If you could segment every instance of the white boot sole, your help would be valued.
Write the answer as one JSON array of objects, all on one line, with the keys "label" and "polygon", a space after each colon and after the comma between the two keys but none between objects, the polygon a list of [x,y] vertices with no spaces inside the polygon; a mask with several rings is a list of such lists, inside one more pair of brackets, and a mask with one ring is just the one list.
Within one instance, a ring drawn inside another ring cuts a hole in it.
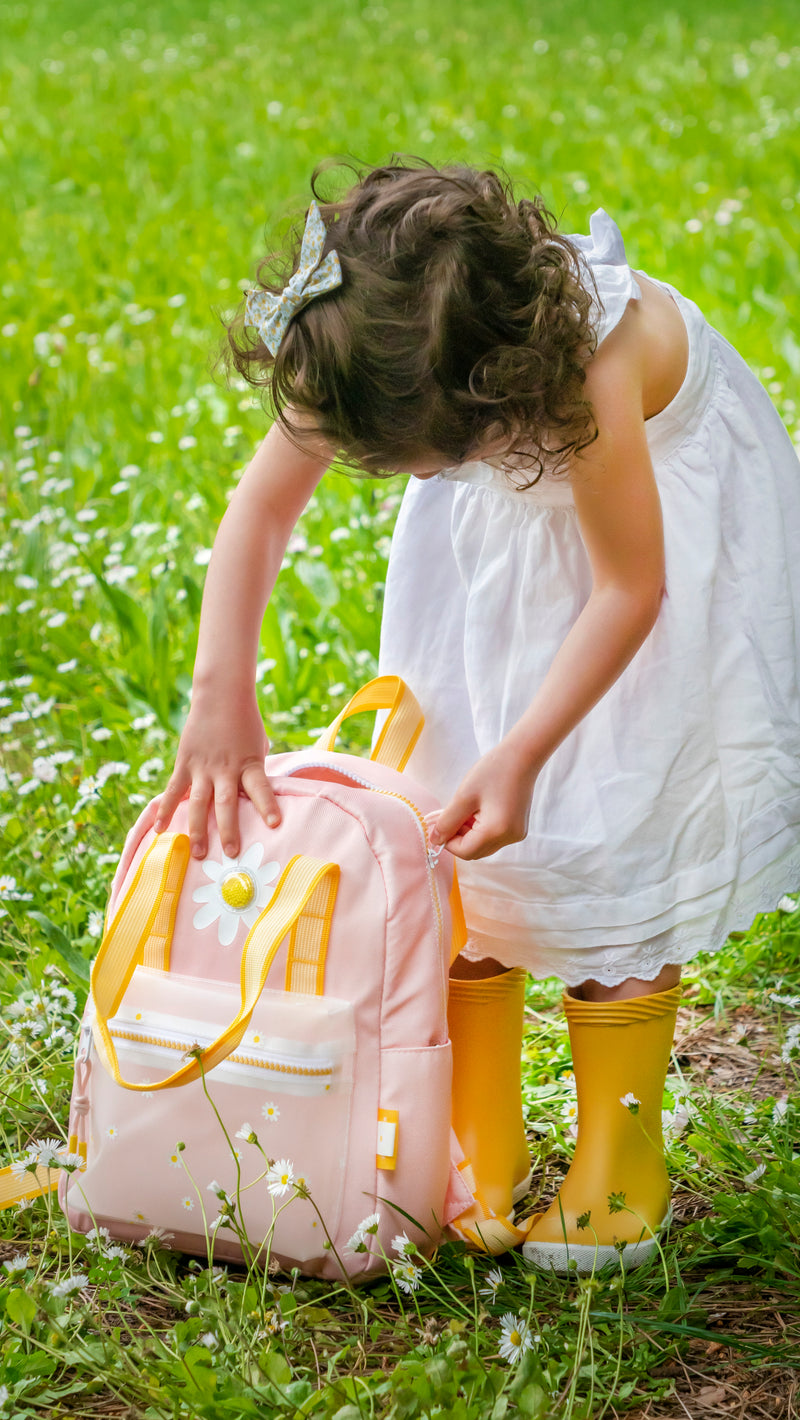
[{"label": "white boot sole", "polygon": [[[652,1255],[656,1247],[656,1239],[647,1238],[635,1243],[627,1243],[621,1254],[614,1245],[570,1244],[531,1240],[523,1244],[522,1253],[525,1261],[535,1267],[561,1275],[576,1272],[580,1275],[588,1275],[610,1265],[617,1269],[632,1270],[644,1264]],[[657,1231],[661,1233],[668,1225],[671,1219],[671,1210]]]}]

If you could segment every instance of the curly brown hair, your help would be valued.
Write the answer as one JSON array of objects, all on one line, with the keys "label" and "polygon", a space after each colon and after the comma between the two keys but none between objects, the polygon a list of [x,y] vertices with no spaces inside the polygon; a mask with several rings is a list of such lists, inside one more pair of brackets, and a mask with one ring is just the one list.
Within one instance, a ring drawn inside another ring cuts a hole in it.
[{"label": "curly brown hair", "polygon": [[[275,357],[238,312],[228,330],[229,360],[250,384],[267,388],[275,415],[294,438],[298,432],[289,415],[295,412],[353,465],[372,475],[401,470],[431,454],[445,464],[460,464],[488,448],[529,473],[563,468],[569,457],[592,442],[598,432],[583,390],[586,364],[595,347],[586,268],[540,199],[517,201],[507,178],[465,166],[435,167],[420,160],[394,159],[387,165],[356,172],[357,182],[340,199],[327,201],[317,191],[325,167],[316,169],[311,182],[327,232],[324,252],[337,251],[342,271],[342,286],[310,301],[291,321]],[[261,289],[278,294],[296,269],[302,232],[298,231],[289,262],[270,256],[259,265],[257,277]]]}]

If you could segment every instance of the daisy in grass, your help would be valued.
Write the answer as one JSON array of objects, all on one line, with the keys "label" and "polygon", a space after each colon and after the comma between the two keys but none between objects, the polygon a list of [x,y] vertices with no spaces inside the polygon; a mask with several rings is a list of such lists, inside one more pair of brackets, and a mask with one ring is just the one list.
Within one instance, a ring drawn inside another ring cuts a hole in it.
[{"label": "daisy in grass", "polygon": [[362,1220],[346,1245],[345,1251],[352,1254],[368,1251],[368,1237],[376,1235],[380,1222],[380,1213],[374,1212]]},{"label": "daisy in grass", "polygon": [[517,1361],[524,1351],[532,1348],[534,1343],[542,1339],[537,1335],[532,1337],[529,1324],[508,1311],[501,1319],[501,1339],[499,1349],[499,1353],[502,1358],[512,1362]]},{"label": "daisy in grass", "polygon": [[484,1282],[484,1286],[480,1288],[480,1295],[486,1296],[491,1300],[495,1299],[498,1290],[503,1281],[501,1269],[497,1268],[492,1268],[486,1275]]},{"label": "daisy in grass", "polygon": [[416,1245],[412,1243],[405,1232],[396,1236],[392,1239],[391,1246],[393,1251],[397,1253],[398,1257],[403,1258],[417,1251]]},{"label": "daisy in grass", "polygon": [[398,1286],[407,1294],[411,1294],[419,1287],[422,1274],[422,1269],[415,1264],[409,1259],[405,1259],[392,1264],[392,1274]]},{"label": "daisy in grass", "polygon": [[110,1231],[105,1227],[94,1227],[86,1235],[86,1242],[93,1248],[104,1248],[111,1244],[111,1239]]},{"label": "daisy in grass", "polygon": [[31,1256],[20,1252],[15,1254],[10,1259],[3,1261],[3,1267],[9,1275],[15,1275],[24,1272],[28,1267],[34,1265]]},{"label": "daisy in grass", "polygon": [[81,1273],[75,1273],[58,1282],[51,1284],[50,1289],[52,1297],[63,1298],[81,1290],[88,1285],[89,1281],[88,1275]]},{"label": "daisy in grass", "polygon": [[269,1169],[266,1175],[267,1188],[274,1197],[279,1197],[287,1193],[294,1183],[293,1165],[289,1160],[283,1159],[275,1162]]},{"label": "daisy in grass", "polygon": [[171,1241],[174,1240],[174,1234],[159,1227],[154,1227],[150,1231],[142,1240],[143,1244],[163,1247],[168,1248]]},{"label": "daisy in grass", "polygon": [[280,1116],[280,1110],[273,1102],[267,1102],[262,1107],[262,1114],[265,1119],[270,1122],[277,1122]]}]

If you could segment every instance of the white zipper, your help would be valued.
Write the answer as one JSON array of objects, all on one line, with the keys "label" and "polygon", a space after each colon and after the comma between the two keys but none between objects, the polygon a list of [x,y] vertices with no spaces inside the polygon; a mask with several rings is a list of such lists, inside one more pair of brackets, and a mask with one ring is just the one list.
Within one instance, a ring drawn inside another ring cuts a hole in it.
[{"label": "white zipper", "polygon": [[[269,1049],[259,1051],[251,1045],[241,1044],[213,1068],[213,1075],[220,1082],[231,1075],[231,1082],[248,1083],[258,1088],[279,1087],[290,1093],[313,1094],[330,1092],[338,1072],[338,1063],[332,1056],[296,1055]],[[112,1038],[133,1054],[149,1055],[162,1061],[175,1053],[185,1056],[191,1047],[204,1046],[210,1041],[198,1041],[197,1035],[176,1029],[171,1023],[164,1035],[157,1033],[157,1028],[135,1030],[126,1023],[108,1023]]]}]

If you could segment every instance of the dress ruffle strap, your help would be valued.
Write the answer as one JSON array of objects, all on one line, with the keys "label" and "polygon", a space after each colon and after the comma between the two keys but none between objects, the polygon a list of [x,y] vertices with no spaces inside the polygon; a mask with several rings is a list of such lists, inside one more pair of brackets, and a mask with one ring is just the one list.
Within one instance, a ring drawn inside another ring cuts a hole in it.
[{"label": "dress ruffle strap", "polygon": [[599,345],[621,320],[629,301],[641,299],[641,290],[627,262],[624,243],[619,227],[601,207],[590,216],[590,235],[570,235],[569,240],[577,250],[582,261],[589,269],[594,280],[587,279],[587,287],[592,297],[592,324]]}]

